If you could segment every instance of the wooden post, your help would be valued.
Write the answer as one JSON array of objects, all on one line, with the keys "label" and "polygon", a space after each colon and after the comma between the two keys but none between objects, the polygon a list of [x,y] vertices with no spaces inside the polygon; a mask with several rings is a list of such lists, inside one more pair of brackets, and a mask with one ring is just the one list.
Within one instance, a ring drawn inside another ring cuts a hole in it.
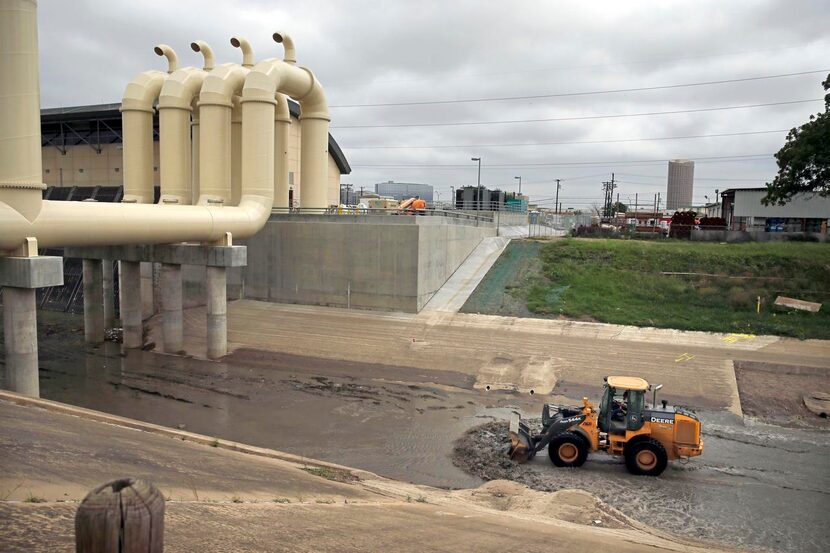
[{"label": "wooden post", "polygon": [[123,478],[106,483],[92,490],[85,498],[78,508],[75,519],[76,553],[163,553],[164,513],[165,508],[163,496],[155,486],[148,482],[130,478]]}]

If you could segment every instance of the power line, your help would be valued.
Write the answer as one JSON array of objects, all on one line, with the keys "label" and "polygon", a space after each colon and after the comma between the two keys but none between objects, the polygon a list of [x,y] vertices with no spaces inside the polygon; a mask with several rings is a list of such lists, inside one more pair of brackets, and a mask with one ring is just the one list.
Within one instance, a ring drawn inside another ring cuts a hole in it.
[{"label": "power line", "polygon": [[754,81],[807,75],[828,72],[828,69],[750,77],[698,82],[619,89],[615,89],[534,95],[441,100],[355,104],[330,105],[330,108],[396,107],[405,106],[438,105],[503,101],[530,100],[553,98],[585,96],[647,91],[672,89],[705,86]]},{"label": "power line", "polygon": [[[645,160],[620,160],[544,163],[508,164],[489,164],[486,166],[490,168],[507,167],[513,168],[536,167],[563,166],[598,165],[629,164],[634,163],[665,163],[667,159],[649,159]],[[399,168],[468,168],[470,164],[352,164],[352,167]],[[697,163],[701,163],[714,160],[739,160],[751,158],[763,158],[775,155],[769,152],[768,154],[752,154],[725,156],[695,157],[689,157]]]},{"label": "power line", "polygon": [[777,102],[730,106],[654,112],[646,112],[626,114],[614,114],[556,118],[546,118],[519,120],[487,121],[459,122],[431,123],[380,124],[368,125],[354,125],[330,126],[331,129],[393,128],[463,126],[548,122],[605,119],[675,114],[705,112],[752,108],[806,103],[820,101],[824,101],[824,98],[811,99]]},{"label": "power line", "polygon": [[789,132],[790,129],[776,129],[774,130],[748,131],[742,132],[660,137],[649,137],[626,139],[546,142],[526,143],[491,144],[438,145],[382,146],[342,146],[343,149],[352,150],[385,149],[432,149],[455,148],[508,147],[540,146],[561,145],[596,144],[617,143],[649,141],[656,141],[682,139],[725,137],[764,134]]}]

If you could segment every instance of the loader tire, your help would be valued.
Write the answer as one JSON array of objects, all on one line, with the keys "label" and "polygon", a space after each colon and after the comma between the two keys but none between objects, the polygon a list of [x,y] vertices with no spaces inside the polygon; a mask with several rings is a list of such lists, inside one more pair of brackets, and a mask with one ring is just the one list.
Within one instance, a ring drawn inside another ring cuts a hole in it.
[{"label": "loader tire", "polygon": [[653,476],[658,476],[665,470],[668,460],[666,450],[660,442],[652,438],[648,438],[626,446],[625,451],[625,460],[626,466],[629,472],[636,475]]},{"label": "loader tire", "polygon": [[586,460],[589,448],[588,444],[584,438],[576,433],[569,432],[565,432],[552,439],[548,446],[548,451],[551,462],[558,467],[579,467],[583,465]]}]

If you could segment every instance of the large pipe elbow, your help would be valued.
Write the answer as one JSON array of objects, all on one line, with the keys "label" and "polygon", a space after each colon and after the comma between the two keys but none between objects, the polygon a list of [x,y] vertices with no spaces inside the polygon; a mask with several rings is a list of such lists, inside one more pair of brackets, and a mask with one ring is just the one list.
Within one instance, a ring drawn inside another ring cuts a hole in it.
[{"label": "large pipe elbow", "polygon": [[158,56],[162,56],[167,58],[168,64],[168,68],[167,73],[170,74],[174,73],[178,68],[178,57],[174,50],[169,45],[163,44],[159,44],[154,47],[154,51]]},{"label": "large pipe elbow", "polygon": [[284,50],[284,56],[283,61],[290,64],[296,64],[296,51],[293,40],[287,33],[279,32],[274,32],[272,37],[275,42],[283,44]]},{"label": "large pipe elbow", "polygon": [[215,66],[215,57],[212,48],[205,41],[199,40],[191,42],[191,49],[195,52],[203,54],[204,61],[203,70],[206,71],[212,71]]},{"label": "large pipe elbow", "polygon": [[160,92],[166,77],[166,74],[160,71],[153,70],[140,73],[128,84],[122,97],[121,111],[142,111],[153,113],[153,105]]},{"label": "large pipe elbow", "polygon": [[235,48],[240,48],[243,54],[242,66],[248,68],[254,67],[254,57],[253,50],[250,44],[246,39],[237,36],[233,36],[230,40],[231,45]]}]

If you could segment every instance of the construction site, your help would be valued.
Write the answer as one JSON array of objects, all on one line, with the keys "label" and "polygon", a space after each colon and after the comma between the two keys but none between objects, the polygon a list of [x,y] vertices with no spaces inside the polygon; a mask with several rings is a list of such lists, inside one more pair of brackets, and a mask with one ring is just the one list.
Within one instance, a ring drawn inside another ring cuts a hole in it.
[{"label": "construction site", "polygon": [[[665,319],[633,310],[687,296],[675,279],[618,305],[611,284],[588,278],[591,261],[618,281],[698,278],[659,259],[692,258],[691,247],[662,254],[564,235],[588,216],[562,212],[556,180],[555,225],[541,225],[518,176],[518,193],[483,188],[479,156],[477,186],[452,187],[451,204],[406,193],[401,200],[370,193],[342,203],[341,178],[354,170],[334,125],[323,76],[301,65],[302,45],[281,29],[267,36],[272,52],[259,52],[241,34],[225,38],[238,60],[219,59],[208,41],[193,40],[186,55],[163,43],[152,47],[157,64],[124,84],[121,102],[66,108],[43,107],[38,3],[31,0],[0,0],[0,309],[3,317],[0,357],[0,551],[103,551],[552,551],[556,550],[820,552],[830,540],[830,422],[830,342],[825,337],[827,283],[826,244],[802,245],[789,265],[754,288],[744,280],[725,308],[711,298],[696,311],[665,309]],[[776,293],[785,279],[820,307],[809,313],[762,308],[762,293]],[[730,260],[737,279],[755,279],[753,266]],[[624,260],[649,258],[650,273]]]}]

